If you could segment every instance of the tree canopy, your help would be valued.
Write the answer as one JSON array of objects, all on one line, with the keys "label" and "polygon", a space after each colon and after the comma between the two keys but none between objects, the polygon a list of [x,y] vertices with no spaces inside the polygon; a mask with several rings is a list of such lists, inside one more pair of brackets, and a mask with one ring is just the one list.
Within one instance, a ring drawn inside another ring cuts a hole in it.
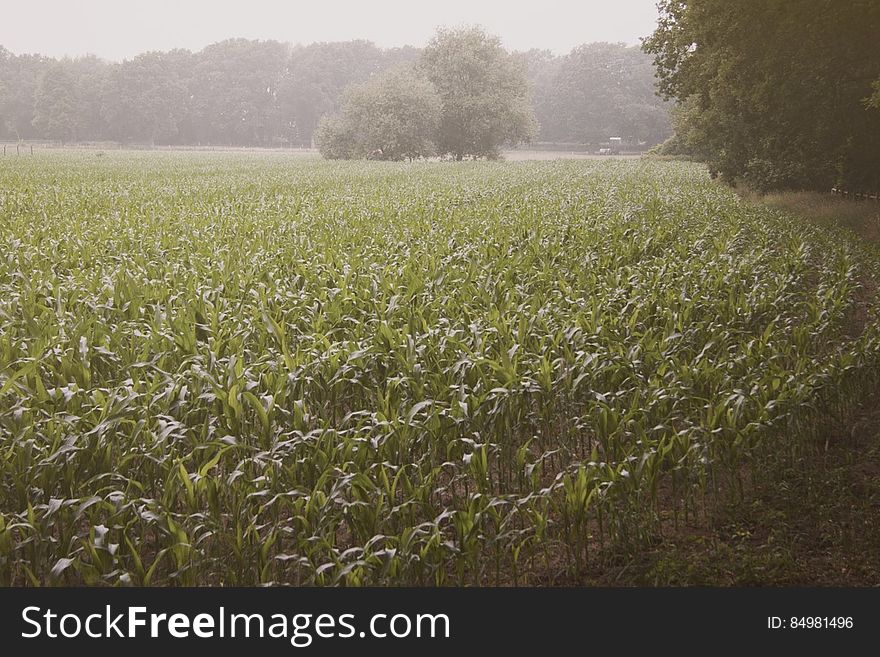
[{"label": "tree canopy", "polygon": [[391,160],[416,159],[434,154],[434,138],[440,125],[441,111],[441,100],[433,85],[411,67],[401,67],[372,78],[366,82],[349,88],[345,95],[342,112],[335,116],[325,116],[319,125],[317,136],[318,147],[324,156],[333,159],[346,159],[361,158]]},{"label": "tree canopy", "polygon": [[676,137],[671,147],[706,157],[711,167],[731,182],[742,180],[759,189],[784,188],[826,189],[836,184],[857,189],[880,188],[880,110],[871,104],[872,85],[880,72],[880,4],[874,0],[850,0],[844,3],[827,0],[808,0],[796,3],[785,0],[744,0],[734,3],[723,0],[661,0],[659,27],[643,46],[655,57],[662,93],[680,102],[675,117]]},{"label": "tree canopy", "polygon": [[77,137],[78,102],[79,100],[74,81],[68,70],[59,64],[55,63],[44,71],[39,80],[35,92],[33,126],[51,138],[67,141],[75,141]]},{"label": "tree canopy", "polygon": [[437,141],[439,152],[460,160],[466,156],[495,158],[499,155],[503,143],[515,144],[529,140],[537,134],[537,124],[530,101],[528,80],[525,68],[519,60],[505,51],[497,37],[487,34],[479,27],[439,29],[422,54],[420,66],[439,93],[442,109]]},{"label": "tree canopy", "polygon": [[533,50],[519,55],[525,59],[533,89],[535,110],[540,127],[539,139],[543,141],[599,145],[611,136],[619,136],[631,143],[658,144],[671,134],[667,104],[656,94],[656,81],[651,57],[638,48],[617,43],[594,43],[578,46],[565,56],[555,57],[548,51]]}]

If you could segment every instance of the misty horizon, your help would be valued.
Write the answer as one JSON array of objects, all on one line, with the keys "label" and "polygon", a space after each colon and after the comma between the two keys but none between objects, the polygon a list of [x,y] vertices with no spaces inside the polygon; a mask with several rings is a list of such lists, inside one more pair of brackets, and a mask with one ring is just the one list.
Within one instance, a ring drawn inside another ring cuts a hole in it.
[{"label": "misty horizon", "polygon": [[[326,45],[361,43],[386,51],[421,51],[425,46],[408,43],[386,46],[367,38],[359,37],[337,40],[298,41],[294,42],[270,38],[264,39],[233,35],[206,44],[198,48],[191,48],[180,46],[166,48],[143,50],[121,59],[113,59],[91,52],[57,55],[46,52],[34,50],[19,51],[9,47],[0,41],[0,48],[5,49],[10,55],[24,57],[42,57],[58,61],[74,61],[88,59],[95,59],[112,65],[130,62],[144,55],[155,54],[164,54],[180,51],[197,55],[210,48],[227,42],[274,43],[294,49]],[[549,53],[557,59],[570,55],[572,51],[584,46],[603,45],[618,46],[628,48],[638,48],[640,44],[623,41],[596,40],[581,42],[573,45],[569,50],[557,52],[551,49],[537,47],[522,49],[504,48],[512,54],[526,54],[532,52]],[[485,29],[483,24],[471,24],[470,26]],[[453,26],[439,25],[436,29],[446,29]]]},{"label": "misty horizon", "polygon": [[[220,145],[315,148],[318,124],[340,112],[345,94],[383,72],[420,65],[425,75],[424,54],[433,47],[382,48],[364,39],[296,45],[276,41],[239,38],[220,41],[195,52],[187,50],[149,51],[119,63],[96,58],[56,58],[40,55],[16,55],[0,45],[0,140],[48,139],[64,142],[110,142],[158,145]],[[637,46],[607,43],[582,44],[558,57],[544,50],[508,53],[498,39],[477,27],[437,32],[437,38],[450,33],[477,34],[501,52],[522,85],[523,116],[534,114],[534,130],[524,125],[520,141],[578,145],[592,149],[608,147],[608,136],[617,135],[637,151],[654,145],[669,137],[668,109],[656,93],[652,58]],[[482,60],[481,75],[491,75],[495,64]],[[487,80],[480,83],[480,88],[494,85]]]},{"label": "misty horizon", "polygon": [[[508,51],[548,50],[559,56],[584,43],[602,42],[635,45],[655,28],[656,14],[655,0],[623,0],[612,7],[600,2],[549,1],[536,10],[534,5],[504,3],[494,0],[476,3],[456,0],[444,4],[443,8],[413,7],[397,0],[374,3],[335,2],[316,7],[302,7],[270,0],[256,0],[243,7],[227,2],[189,2],[184,5],[163,0],[144,7],[98,0],[75,4],[53,1],[18,4],[8,9],[0,29],[0,44],[15,54],[38,54],[55,58],[76,58],[92,56],[111,62],[121,62],[146,52],[180,49],[197,52],[212,44],[230,39],[276,41],[293,46],[356,40],[370,41],[381,48],[424,47],[439,26],[479,25],[499,37]],[[47,24],[45,14],[50,14],[54,20]]]}]

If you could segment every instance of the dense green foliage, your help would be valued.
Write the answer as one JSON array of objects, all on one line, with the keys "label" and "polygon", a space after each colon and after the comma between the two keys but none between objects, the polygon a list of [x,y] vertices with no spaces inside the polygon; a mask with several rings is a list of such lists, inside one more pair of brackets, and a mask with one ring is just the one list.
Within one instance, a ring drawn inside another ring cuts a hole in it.
[{"label": "dense green foliage", "polygon": [[399,68],[376,76],[364,83],[350,87],[346,93],[341,112],[337,115],[324,116],[319,125],[316,140],[321,154],[328,159],[362,159],[393,160],[414,159],[433,155],[435,151],[434,140],[439,129],[442,109],[441,100],[432,84],[412,68]]},{"label": "dense green foliage", "polygon": [[676,139],[670,146],[671,152],[690,152],[706,158],[712,168],[731,181],[742,179],[758,189],[802,188],[826,191],[836,184],[855,191],[880,189],[880,107],[871,106],[872,84],[880,73],[880,4],[874,0],[806,0],[798,3],[785,0],[745,0],[733,3],[722,0],[662,0],[659,27],[644,45],[655,57],[663,93],[682,102],[684,109],[675,116]]},{"label": "dense green foliage", "polygon": [[77,108],[73,100],[75,92],[74,81],[64,67],[55,63],[46,70],[36,91],[34,102],[34,127],[52,138],[72,141],[76,139],[77,131]]},{"label": "dense green foliage", "polygon": [[439,152],[460,161],[464,156],[498,158],[502,144],[516,144],[529,141],[537,134],[537,125],[531,105],[526,72],[520,61],[504,50],[498,37],[486,34],[481,28],[440,29],[422,53],[420,67],[436,89],[441,101],[441,117],[436,139]]},{"label": "dense green foliage", "polygon": [[583,573],[591,567],[591,545],[639,545],[699,512],[717,485],[738,482],[746,464],[809,444],[816,417],[827,417],[878,371],[878,337],[878,255],[846,235],[743,202],[692,165],[625,161],[537,163],[344,163],[257,155],[51,153],[0,162],[0,583],[209,584],[301,583],[338,584],[529,583],[551,572]]},{"label": "dense green foliage", "polygon": [[458,28],[451,30],[439,30],[422,54],[416,66],[398,69],[351,88],[346,92],[340,113],[323,117],[317,135],[319,150],[329,159],[362,159],[399,160],[423,157],[436,153],[461,161],[464,157],[498,159],[502,146],[528,141],[538,132],[530,102],[528,80],[520,59],[512,56],[503,49],[498,38],[487,34],[481,28]]},{"label": "dense green foliage", "polygon": [[[409,47],[382,50],[366,40],[291,46],[273,41],[231,39],[208,46],[195,54],[186,50],[145,53],[120,63],[108,62],[92,57],[58,60],[32,55],[15,55],[0,47],[0,139],[46,139],[161,144],[215,144],[249,146],[309,146],[321,116],[336,110],[343,90],[380,72],[415,59],[419,51]],[[65,108],[66,131],[55,130],[55,123],[45,123],[40,116],[52,116],[53,107],[38,102],[42,96]],[[64,94],[59,93],[59,70],[70,81]]]},{"label": "dense green foliage", "polygon": [[631,149],[661,143],[671,135],[667,105],[657,94],[655,72],[651,57],[637,47],[608,43],[595,43],[578,46],[565,56],[556,57],[547,51],[534,50],[519,54],[527,64],[536,116],[540,126],[539,140],[545,142],[588,144],[597,147],[611,136],[620,136]]}]

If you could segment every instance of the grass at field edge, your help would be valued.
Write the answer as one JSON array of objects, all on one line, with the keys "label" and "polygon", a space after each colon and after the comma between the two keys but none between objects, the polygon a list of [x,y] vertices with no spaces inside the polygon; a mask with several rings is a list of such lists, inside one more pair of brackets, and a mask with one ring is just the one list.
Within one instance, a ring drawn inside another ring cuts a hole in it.
[{"label": "grass at field edge", "polygon": [[[609,557],[604,568],[597,569],[595,578],[577,584],[632,586],[880,586],[880,390],[867,392],[858,412],[827,435],[825,448],[797,462],[777,465],[775,486],[765,485],[738,502],[719,505],[705,528],[688,527],[658,542],[655,546],[629,558]],[[880,204],[847,200],[814,193],[792,192],[759,196],[743,191],[744,198],[824,224],[833,223],[848,228],[867,241],[880,244]]]},{"label": "grass at field edge", "polygon": [[867,586],[880,585],[880,391],[870,395],[850,422],[828,436],[827,448],[794,464],[778,465],[776,484],[753,491],[741,502],[718,505],[705,528],[687,527],[630,558],[609,557],[604,567],[595,568],[596,578],[575,584],[618,586]]}]

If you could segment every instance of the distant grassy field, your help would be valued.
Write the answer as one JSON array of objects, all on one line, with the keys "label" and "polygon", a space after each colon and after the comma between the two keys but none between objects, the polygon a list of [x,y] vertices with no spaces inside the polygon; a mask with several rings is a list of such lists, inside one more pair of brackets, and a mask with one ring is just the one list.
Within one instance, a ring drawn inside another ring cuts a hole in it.
[{"label": "distant grassy field", "polygon": [[715,184],[697,165],[639,160],[425,164],[333,163],[274,154],[80,152],[0,158],[0,584],[343,584],[525,584],[591,581],[609,553],[633,554],[707,518],[717,505],[768,483],[773,464],[823,449],[823,428],[844,422],[864,393],[878,385],[880,255],[849,232],[749,203]]}]

